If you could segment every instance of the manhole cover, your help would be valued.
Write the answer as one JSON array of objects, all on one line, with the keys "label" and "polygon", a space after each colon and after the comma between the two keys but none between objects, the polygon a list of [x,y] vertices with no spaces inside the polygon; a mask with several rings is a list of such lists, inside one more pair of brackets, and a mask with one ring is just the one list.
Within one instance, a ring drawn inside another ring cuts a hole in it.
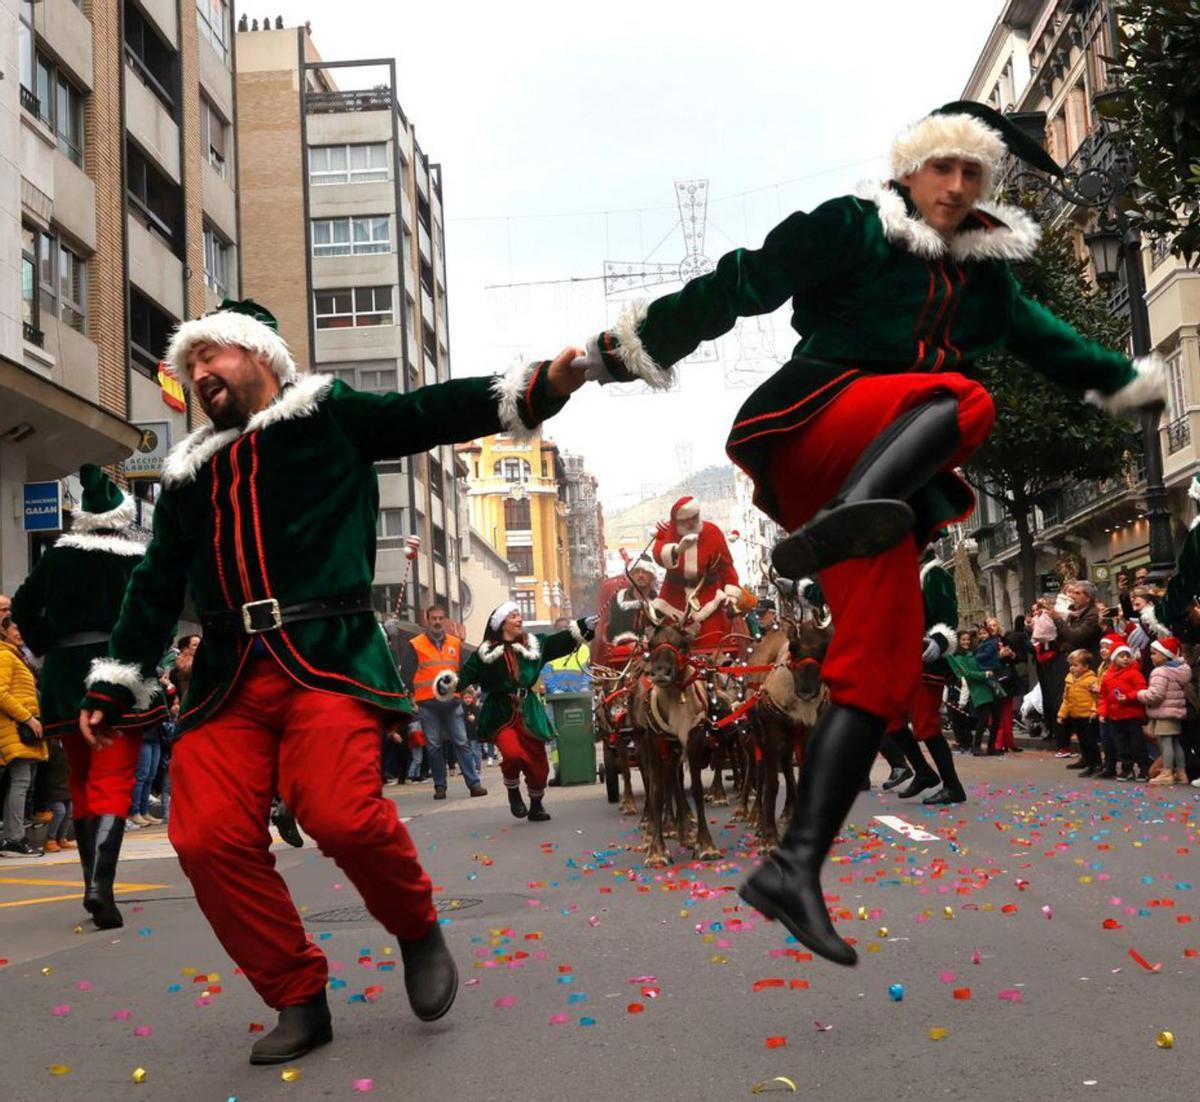
[{"label": "manhole cover", "polygon": [[[311,924],[366,923],[376,921],[364,906],[357,906],[348,906],[306,915],[306,921]],[[464,910],[482,904],[483,900],[476,898],[439,898],[434,900],[435,910],[440,913]]]}]

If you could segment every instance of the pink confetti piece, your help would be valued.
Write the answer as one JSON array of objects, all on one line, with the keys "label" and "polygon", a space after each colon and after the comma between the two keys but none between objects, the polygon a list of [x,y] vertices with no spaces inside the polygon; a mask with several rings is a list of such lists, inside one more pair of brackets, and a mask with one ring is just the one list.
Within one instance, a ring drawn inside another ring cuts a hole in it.
[{"label": "pink confetti piece", "polygon": [[353,1080],[352,1087],[355,1092],[364,1093],[373,1091],[374,1085],[373,1079],[369,1078],[361,1078]]},{"label": "pink confetti piece", "polygon": [[939,977],[941,983],[948,984],[955,982],[957,977],[955,972],[951,971],[942,971]]},{"label": "pink confetti piece", "polygon": [[464,981],[464,986],[468,987],[472,987],[480,985],[480,980],[477,978],[472,978]]},{"label": "pink confetti piece", "polygon": [[69,1005],[63,1004],[52,1007],[52,1014],[57,1017],[66,1017],[71,1013],[71,1009]]},{"label": "pink confetti piece", "polygon": [[551,1016],[548,1021],[549,1026],[567,1024],[570,1020],[570,1016],[564,1013],[558,1013]]},{"label": "pink confetti piece", "polygon": [[133,1016],[133,1011],[126,1009],[114,1011],[113,1018],[117,1020],[130,1020]]},{"label": "pink confetti piece", "polygon": [[972,965],[979,965],[982,961],[982,955],[978,949],[972,951],[971,960]]},{"label": "pink confetti piece", "polygon": [[1022,1001],[1023,995],[1019,989],[1005,989],[998,992],[998,999],[1003,1001],[1016,1002]]},{"label": "pink confetti piece", "polygon": [[647,975],[643,976],[630,977],[627,982],[630,984],[640,985],[653,983],[657,981],[657,977],[652,975]]},{"label": "pink confetti piece", "polygon": [[587,919],[589,926],[594,928],[600,926],[600,920],[598,916],[592,915]]},{"label": "pink confetti piece", "polygon": [[153,1027],[146,1025],[134,1027],[133,1035],[139,1037],[147,1037],[152,1036],[154,1032]]},{"label": "pink confetti piece", "polygon": [[88,991],[92,989],[92,985],[90,981],[84,980],[79,980],[76,985],[77,989],[81,991]]},{"label": "pink confetti piece", "polygon": [[1050,905],[1046,904],[1041,907],[1041,912],[1046,919],[1053,919],[1053,912]]},{"label": "pink confetti piece", "polygon": [[515,997],[511,996],[504,996],[496,999],[494,1003],[494,1008],[510,1008],[514,1006],[516,1001]]}]

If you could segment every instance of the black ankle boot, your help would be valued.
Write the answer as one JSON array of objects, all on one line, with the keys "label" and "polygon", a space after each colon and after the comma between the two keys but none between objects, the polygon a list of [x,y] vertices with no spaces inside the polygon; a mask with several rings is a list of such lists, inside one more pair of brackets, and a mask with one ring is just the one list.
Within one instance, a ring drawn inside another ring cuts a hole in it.
[{"label": "black ankle boot", "polygon": [[805,947],[835,963],[854,965],[858,954],[835,931],[825,903],[819,877],[821,866],[857,796],[861,779],[876,754],[887,721],[856,708],[831,703],[811,735],[794,807],[794,814],[778,850],[740,886],[739,893],[744,900],[767,917],[779,920]]},{"label": "black ankle boot", "polygon": [[295,848],[304,848],[304,840],[298,829],[295,816],[282,800],[277,800],[273,805],[270,818],[272,823],[278,831],[283,841]]},{"label": "black ankle boot", "polygon": [[803,578],[846,559],[874,556],[898,544],[914,528],[915,514],[906,501],[932,479],[953,456],[959,442],[957,398],[947,393],[905,413],[885,429],[864,452],[836,498],[805,524],[775,546],[771,560],[778,574],[791,578]]},{"label": "black ankle boot", "polygon": [[960,784],[950,785],[945,783],[940,791],[924,799],[921,803],[926,806],[937,806],[961,803],[966,801],[966,795]]},{"label": "black ankle boot", "polygon": [[284,1007],[279,1013],[277,1026],[253,1045],[249,1063],[256,1065],[271,1065],[289,1062],[332,1040],[331,1017],[324,988],[317,995],[300,1005]]},{"label": "black ankle boot", "polygon": [[418,1018],[424,1021],[434,1021],[445,1015],[454,1003],[458,987],[458,972],[454,961],[445,942],[440,925],[435,920],[428,933],[420,939],[399,941],[405,968],[405,984],[411,1007]]},{"label": "black ankle boot", "polygon": [[522,797],[519,788],[514,786],[507,789],[508,796],[511,812],[513,816],[519,819],[526,818],[529,814],[529,810]]},{"label": "black ankle boot", "polygon": [[123,919],[114,899],[113,886],[125,828],[125,818],[113,815],[103,815],[93,820],[93,830],[94,858],[92,864],[92,873],[86,888],[84,898],[84,907],[91,915],[96,926],[101,929],[115,929],[123,926]]},{"label": "black ankle boot", "polygon": [[551,817],[545,810],[542,804],[543,797],[531,795],[528,814],[529,821],[534,822],[539,822],[550,821]]},{"label": "black ankle boot", "polygon": [[927,767],[915,773],[911,782],[904,788],[897,792],[898,798],[907,799],[915,797],[925,790],[936,787],[941,783],[938,774],[931,769]]},{"label": "black ankle boot", "polygon": [[893,766],[889,776],[881,785],[882,790],[889,791],[915,776],[914,770],[906,766]]}]

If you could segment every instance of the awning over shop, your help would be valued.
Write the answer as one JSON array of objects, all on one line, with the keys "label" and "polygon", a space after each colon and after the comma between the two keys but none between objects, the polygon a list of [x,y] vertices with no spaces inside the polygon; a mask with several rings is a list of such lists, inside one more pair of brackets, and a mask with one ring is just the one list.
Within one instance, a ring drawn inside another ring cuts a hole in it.
[{"label": "awning over shop", "polygon": [[61,478],[77,470],[83,463],[110,464],[130,456],[141,438],[139,430],[124,420],[8,358],[0,356],[0,437],[18,444],[27,454],[27,477],[32,480]]}]

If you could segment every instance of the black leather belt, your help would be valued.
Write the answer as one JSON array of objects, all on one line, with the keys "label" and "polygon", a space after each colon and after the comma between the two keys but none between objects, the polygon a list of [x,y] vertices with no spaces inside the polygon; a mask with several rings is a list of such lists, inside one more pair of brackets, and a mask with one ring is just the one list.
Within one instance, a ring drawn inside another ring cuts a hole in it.
[{"label": "black leather belt", "polygon": [[289,623],[372,611],[371,596],[369,592],[319,598],[284,604],[273,598],[244,603],[239,609],[226,609],[202,615],[201,622],[205,633],[213,635],[253,635],[275,630]]},{"label": "black leather belt", "polygon": [[63,636],[56,640],[53,645],[54,649],[72,648],[108,642],[111,638],[111,632],[93,631],[82,631]]}]

